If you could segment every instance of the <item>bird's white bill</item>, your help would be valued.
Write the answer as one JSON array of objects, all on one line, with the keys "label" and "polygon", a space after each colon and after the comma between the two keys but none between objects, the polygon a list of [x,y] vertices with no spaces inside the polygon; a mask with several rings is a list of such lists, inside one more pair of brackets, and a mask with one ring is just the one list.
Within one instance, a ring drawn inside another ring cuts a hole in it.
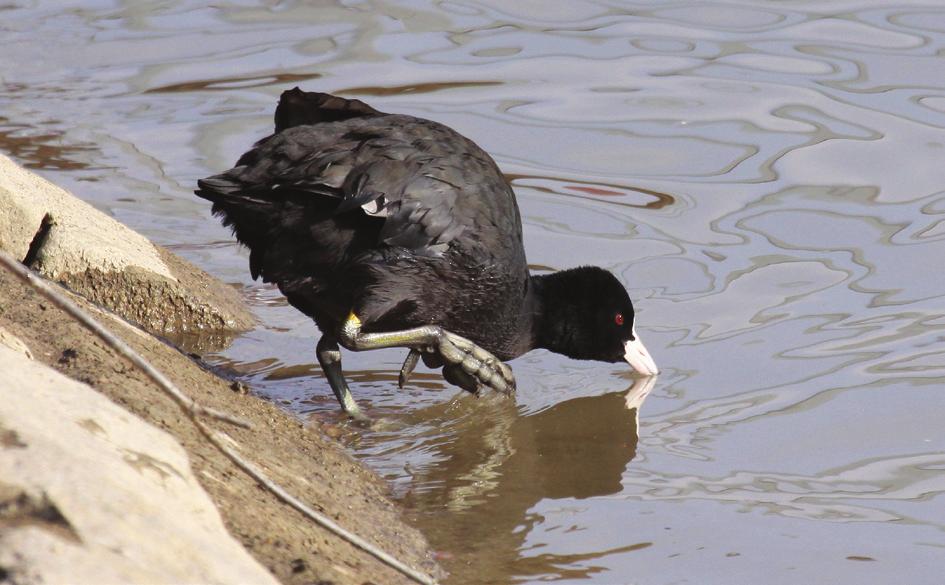
[{"label": "bird's white bill", "polygon": [[636,372],[643,375],[650,376],[656,375],[659,371],[653,359],[634,330],[633,331],[634,339],[627,341],[624,346],[625,350],[624,358]]}]

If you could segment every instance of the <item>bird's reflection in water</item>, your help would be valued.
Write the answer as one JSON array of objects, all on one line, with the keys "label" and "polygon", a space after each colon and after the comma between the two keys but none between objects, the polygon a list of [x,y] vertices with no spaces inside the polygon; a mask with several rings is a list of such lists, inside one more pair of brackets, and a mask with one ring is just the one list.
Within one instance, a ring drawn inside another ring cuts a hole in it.
[{"label": "bird's reflection in water", "polygon": [[477,405],[481,414],[460,423],[449,440],[427,446],[436,452],[437,462],[415,473],[411,490],[403,496],[403,503],[414,512],[416,520],[435,548],[444,552],[443,565],[454,574],[453,582],[466,582],[474,575],[476,583],[505,583],[510,575],[550,575],[579,577],[594,570],[573,564],[618,551],[613,550],[573,556],[523,554],[527,534],[544,519],[531,509],[541,500],[580,499],[620,492],[623,473],[637,452],[639,408],[655,384],[655,378],[637,379],[627,391],[566,400],[538,413],[520,416],[511,400],[497,401]]}]

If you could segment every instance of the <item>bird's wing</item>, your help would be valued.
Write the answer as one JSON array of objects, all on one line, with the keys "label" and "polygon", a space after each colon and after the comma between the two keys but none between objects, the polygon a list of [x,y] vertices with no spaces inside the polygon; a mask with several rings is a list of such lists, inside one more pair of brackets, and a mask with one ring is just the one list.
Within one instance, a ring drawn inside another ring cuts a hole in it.
[{"label": "bird's wing", "polygon": [[511,239],[499,244],[510,245],[515,238],[521,243],[521,223],[513,192],[491,158],[475,144],[443,125],[409,116],[385,115],[375,117],[293,127],[261,141],[231,170],[199,182],[201,197],[239,198],[257,202],[278,200],[291,193],[339,199],[335,214],[357,212],[383,219],[377,244],[407,249],[419,255],[442,255],[454,242],[477,248],[480,241]]}]

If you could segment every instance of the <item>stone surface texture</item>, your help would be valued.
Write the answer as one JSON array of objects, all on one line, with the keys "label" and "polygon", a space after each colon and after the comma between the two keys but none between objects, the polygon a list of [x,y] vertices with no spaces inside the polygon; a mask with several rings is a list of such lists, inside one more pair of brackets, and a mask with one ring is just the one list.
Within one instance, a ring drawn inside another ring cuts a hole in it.
[{"label": "stone surface texture", "polygon": [[162,248],[71,194],[0,154],[0,247],[41,274],[66,285],[74,291],[154,333],[160,334],[249,329],[254,320],[235,290],[215,280],[204,272]]},{"label": "stone surface texture", "polygon": [[1,326],[0,327],[0,346],[4,346],[30,359],[34,359],[32,353],[28,347],[24,342]]},{"label": "stone surface texture", "polygon": [[192,473],[186,452],[172,437],[121,408],[85,384],[76,382],[6,346],[0,346],[0,371],[4,372],[0,393],[0,571],[15,583],[276,583],[275,579],[227,533],[219,513]]}]

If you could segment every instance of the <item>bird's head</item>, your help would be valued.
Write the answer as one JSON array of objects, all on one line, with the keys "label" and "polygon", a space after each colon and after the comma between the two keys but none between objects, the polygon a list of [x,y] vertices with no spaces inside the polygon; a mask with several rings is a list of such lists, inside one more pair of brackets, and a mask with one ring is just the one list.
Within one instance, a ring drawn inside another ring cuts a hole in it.
[{"label": "bird's head", "polygon": [[644,375],[658,374],[657,366],[636,332],[634,307],[625,288],[612,273],[598,267],[581,267],[537,277],[537,288],[543,304],[537,334],[539,346],[575,359],[596,360],[611,362],[625,361],[637,372]]}]

